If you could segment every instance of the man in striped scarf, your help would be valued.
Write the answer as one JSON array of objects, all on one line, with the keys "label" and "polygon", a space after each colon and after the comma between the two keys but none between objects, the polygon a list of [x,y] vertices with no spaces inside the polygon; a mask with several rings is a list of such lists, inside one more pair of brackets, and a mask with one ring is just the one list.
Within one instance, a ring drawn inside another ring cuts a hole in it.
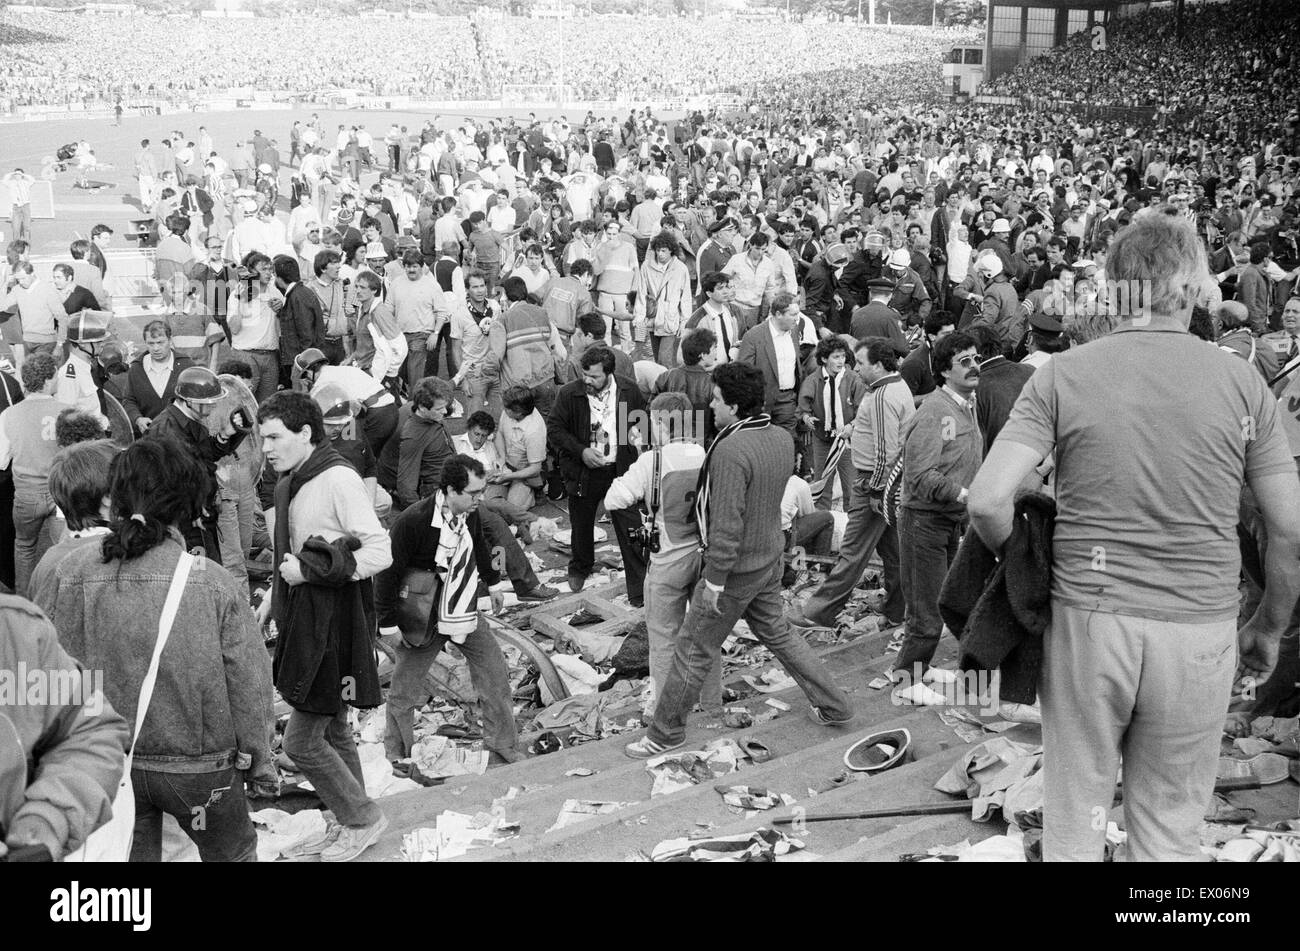
[{"label": "man in striped scarf", "polygon": [[645,737],[625,747],[630,758],[649,759],[685,745],[685,720],[699,698],[703,679],[719,656],[721,645],[741,617],[802,688],[812,704],[812,719],[823,725],[842,725],[854,717],[851,702],[801,637],[792,634],[783,613],[781,590],[783,536],[772,528],[780,524],[780,507],[785,485],[795,461],[792,436],[763,413],[764,381],[761,371],[745,364],[729,363],[715,369],[712,407],[719,431],[706,456],[697,485],[695,508],[703,552],[703,576],[696,586],[687,620],[677,642],[672,667],[659,697],[652,726]]}]

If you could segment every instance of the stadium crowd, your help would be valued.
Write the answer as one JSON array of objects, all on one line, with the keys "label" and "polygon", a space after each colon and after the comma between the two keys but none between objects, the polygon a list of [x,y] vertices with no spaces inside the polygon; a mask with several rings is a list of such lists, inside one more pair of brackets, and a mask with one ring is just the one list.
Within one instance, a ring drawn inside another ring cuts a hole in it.
[{"label": "stadium crowd", "polygon": [[[1294,711],[1300,496],[1285,399],[1300,363],[1295,128],[1274,122],[1259,138],[1196,136],[1158,121],[1133,127],[1029,110],[915,105],[875,72],[836,91],[806,84],[758,95],[748,111],[665,123],[652,116],[445,123],[404,132],[295,125],[284,161],[260,129],[241,143],[213,143],[200,177],[175,145],[143,143],[136,164],[142,202],[160,223],[157,316],[131,362],[113,341],[101,228],[49,273],[37,273],[21,240],[8,245],[0,304],[13,365],[0,378],[11,406],[0,414],[0,461],[12,461],[0,579],[23,597],[27,652],[110,671],[105,696],[129,720],[151,649],[178,558],[182,608],[171,623],[198,660],[170,661],[133,760],[137,860],[157,859],[160,814],[176,814],[206,860],[254,855],[239,773],[263,793],[278,783],[267,739],[273,685],[291,708],[282,751],[313,783],[334,818],[313,853],[346,862],[373,844],[388,822],[363,785],[346,709],[380,704],[373,638],[399,634],[384,743],[395,770],[409,774],[413,713],[427,697],[423,673],[449,639],[462,647],[481,697],[484,743],[498,762],[521,758],[500,651],[478,608],[508,582],[522,601],[554,598],[523,557],[544,500],[566,501],[571,537],[567,587],[581,591],[595,571],[594,530],[602,505],[617,541],[630,606],[645,607],[649,642],[648,732],[626,750],[641,759],[682,748],[694,704],[717,705],[719,648],[741,616],[805,691],[816,723],[842,728],[855,712],[802,635],[834,624],[879,554],[882,624],[902,627],[892,693],[898,703],[942,705],[955,672],[933,665],[944,631],[989,590],[1026,609],[989,635],[975,665],[1002,669],[1001,716],[1044,723],[1046,859],[1102,859],[1106,839],[1093,807],[1111,803],[1123,737],[1127,846],[1135,859],[1195,859],[1225,719]],[[74,784],[1,817],[10,839],[64,854],[106,818],[122,760],[101,755]],[[194,794],[231,787],[226,809],[199,830],[157,776],[183,769]],[[808,600],[786,612],[781,598],[810,554],[827,564]],[[74,741],[115,753],[129,732],[111,710]],[[1159,18],[1116,29],[1116,43],[1164,45]],[[185,579],[185,548],[207,555],[209,569]],[[273,665],[260,652],[267,621],[276,627]],[[141,584],[117,588],[103,579],[130,569]]]}]

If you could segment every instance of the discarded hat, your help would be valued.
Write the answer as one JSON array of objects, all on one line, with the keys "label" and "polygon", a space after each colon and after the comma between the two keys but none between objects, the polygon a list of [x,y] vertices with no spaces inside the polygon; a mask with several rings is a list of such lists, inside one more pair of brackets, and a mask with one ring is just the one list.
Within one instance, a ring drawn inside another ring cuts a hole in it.
[{"label": "discarded hat", "polygon": [[879,773],[892,768],[906,761],[911,751],[911,737],[908,729],[894,729],[870,734],[852,745],[844,756],[843,762],[847,768],[856,772]]}]

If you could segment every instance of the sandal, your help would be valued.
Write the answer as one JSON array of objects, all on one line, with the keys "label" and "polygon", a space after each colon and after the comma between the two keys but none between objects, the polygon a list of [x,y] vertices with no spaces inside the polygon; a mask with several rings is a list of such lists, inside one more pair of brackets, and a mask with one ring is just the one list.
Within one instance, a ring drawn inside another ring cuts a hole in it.
[{"label": "sandal", "polygon": [[739,741],[740,747],[753,763],[760,764],[769,761],[773,755],[770,749],[762,742],[752,737],[742,737]]}]

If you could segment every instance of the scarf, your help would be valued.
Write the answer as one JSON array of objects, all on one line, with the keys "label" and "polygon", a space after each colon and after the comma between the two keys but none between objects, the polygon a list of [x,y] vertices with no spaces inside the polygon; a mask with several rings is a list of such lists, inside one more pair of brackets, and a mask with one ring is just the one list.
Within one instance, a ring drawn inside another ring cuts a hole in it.
[{"label": "scarf", "polygon": [[304,485],[330,468],[350,465],[333,447],[329,442],[316,446],[310,456],[295,470],[282,474],[275,485],[274,494],[275,519],[273,545],[274,549],[272,594],[274,615],[279,629],[284,627],[283,612],[287,612],[287,585],[280,577],[279,566],[290,547],[289,510],[292,501]]},{"label": "scarf", "polygon": [[440,585],[438,604],[437,632],[449,637],[454,643],[462,644],[477,627],[478,575],[472,535],[468,528],[468,516],[449,516],[444,513],[445,496],[441,489],[436,495],[431,526],[440,533],[435,563]]},{"label": "scarf", "polygon": [[700,536],[701,551],[707,550],[710,463],[714,452],[723,439],[737,432],[757,430],[767,427],[771,421],[771,415],[764,413],[734,422],[720,430],[708,449],[697,479],[696,496],[694,504],[694,513]]},{"label": "scarf", "polygon": [[822,396],[823,402],[825,435],[832,436],[844,426],[841,398],[839,398],[839,386],[845,370],[833,376],[823,369],[823,391]]}]

